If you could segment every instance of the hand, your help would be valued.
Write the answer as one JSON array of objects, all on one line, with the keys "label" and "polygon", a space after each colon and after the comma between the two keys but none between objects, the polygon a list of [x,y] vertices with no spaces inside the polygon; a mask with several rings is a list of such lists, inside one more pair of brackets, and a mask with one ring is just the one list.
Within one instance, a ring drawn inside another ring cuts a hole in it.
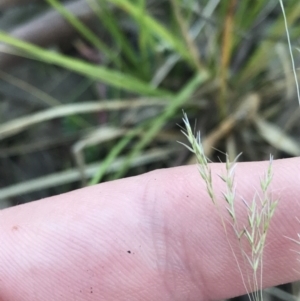
[{"label": "hand", "polygon": [[[217,300],[246,293],[233,255],[228,245],[228,241],[232,244],[234,251],[239,254],[236,240],[229,226],[227,239],[216,209],[208,197],[205,186],[195,166],[187,166],[156,171],[135,177],[106,183],[4,210],[0,212],[1,255],[0,260],[0,300],[26,301],[67,300],[102,300],[106,301],[137,300],[180,300]],[[280,199],[278,207],[272,220],[264,255],[264,267],[263,286],[270,286],[299,279],[300,263],[296,260],[300,255],[292,251],[300,248],[285,236],[297,239],[299,224],[296,218],[300,216],[298,200],[300,195],[300,159],[294,159],[274,161],[274,178],[271,185],[272,196]],[[268,162],[239,163],[236,170],[237,195],[251,200],[255,191],[259,189],[259,179],[267,168]],[[212,164],[213,179],[217,196],[224,190],[224,185],[217,175],[222,173],[223,167],[219,164]],[[241,256],[236,255],[242,266]]]}]

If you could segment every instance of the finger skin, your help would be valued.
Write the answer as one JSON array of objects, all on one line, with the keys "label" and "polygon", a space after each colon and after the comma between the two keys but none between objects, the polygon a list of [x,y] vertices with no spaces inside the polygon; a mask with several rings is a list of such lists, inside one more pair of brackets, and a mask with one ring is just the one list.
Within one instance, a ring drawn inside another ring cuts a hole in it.
[{"label": "finger skin", "polygon": [[[97,185],[72,192],[0,211],[0,300],[28,301],[59,300],[103,300],[107,301],[136,300],[217,300],[246,293],[229,243],[237,256],[240,266],[244,264],[234,235],[229,226],[227,239],[216,209],[208,197],[204,184],[198,173],[196,166],[187,166],[156,171],[140,176]],[[300,159],[274,160],[274,176],[271,189],[273,198],[281,198],[271,225],[264,257],[264,286],[270,286],[295,280],[299,277],[297,254],[290,249],[297,249],[297,245],[285,237],[297,238],[298,223],[296,218],[299,211],[300,179]],[[255,191],[259,191],[259,179],[267,169],[268,161],[267,162],[241,163],[236,167],[237,207],[239,217],[245,221],[244,207],[241,202],[241,196],[248,200],[252,199]],[[217,174],[223,173],[223,165],[212,164],[213,180],[216,194],[222,205],[221,193],[225,187]]]}]

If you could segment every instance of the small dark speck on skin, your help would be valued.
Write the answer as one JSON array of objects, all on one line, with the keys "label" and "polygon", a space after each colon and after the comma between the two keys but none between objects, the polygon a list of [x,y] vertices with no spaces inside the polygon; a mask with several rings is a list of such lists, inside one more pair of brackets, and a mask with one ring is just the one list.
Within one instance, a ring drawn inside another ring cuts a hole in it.
[{"label": "small dark speck on skin", "polygon": [[126,252],[129,254],[131,254],[131,251],[129,250]]},{"label": "small dark speck on skin", "polygon": [[18,225],[14,225],[12,228],[12,231],[18,231],[19,230],[19,226]]}]

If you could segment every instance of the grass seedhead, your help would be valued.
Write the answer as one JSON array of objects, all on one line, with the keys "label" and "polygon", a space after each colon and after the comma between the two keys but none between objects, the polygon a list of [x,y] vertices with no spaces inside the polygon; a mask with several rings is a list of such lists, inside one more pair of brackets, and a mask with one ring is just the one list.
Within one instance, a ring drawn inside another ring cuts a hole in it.
[{"label": "grass seedhead", "polygon": [[[277,207],[278,201],[273,199],[269,191],[273,176],[272,164],[274,158],[270,156],[269,164],[266,172],[260,180],[261,193],[255,192],[250,202],[236,195],[235,178],[235,172],[239,155],[233,162],[230,162],[228,154],[226,154],[225,170],[224,174],[219,175],[226,187],[224,192],[222,192],[223,198],[226,204],[225,206],[230,219],[229,223],[233,230],[236,236],[244,262],[243,266],[245,273],[243,273],[242,267],[237,260],[237,254],[235,254],[228,238],[225,218],[222,214],[221,205],[221,201],[216,198],[212,178],[212,172],[202,146],[199,131],[195,136],[192,130],[186,113],[183,113],[183,120],[185,127],[182,131],[189,141],[190,146],[181,143],[196,155],[198,168],[200,174],[206,185],[207,192],[214,205],[217,207],[228,243],[235,258],[242,278],[243,283],[249,296],[250,300],[257,301],[262,300],[263,256],[267,235],[270,225],[271,220]],[[240,221],[236,213],[236,208],[239,197],[247,213],[247,222]],[[249,293],[254,291],[254,295]],[[244,274],[247,276],[244,280]]]}]

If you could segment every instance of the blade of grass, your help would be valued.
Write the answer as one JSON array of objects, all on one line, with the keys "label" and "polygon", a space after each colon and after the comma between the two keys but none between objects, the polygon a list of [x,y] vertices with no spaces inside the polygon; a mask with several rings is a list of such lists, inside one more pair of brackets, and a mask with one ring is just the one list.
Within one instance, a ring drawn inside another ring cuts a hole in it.
[{"label": "blade of grass", "polygon": [[88,4],[94,12],[96,16],[97,16],[99,20],[109,32],[113,38],[114,42],[116,42],[118,49],[124,53],[131,64],[137,68],[139,66],[138,57],[134,49],[128,41],[116,19],[116,16],[113,14],[111,9],[109,8],[106,0],[86,0]]},{"label": "blade of grass", "polygon": [[288,27],[287,19],[286,16],[284,6],[282,0],[279,0],[280,5],[282,10],[284,21],[285,28],[286,30],[286,34],[288,42],[289,49],[291,60],[293,73],[294,75],[296,88],[297,96],[299,104],[300,106],[300,94],[298,81],[297,76],[294,59],[292,49],[289,32]]},{"label": "blade of grass", "polygon": [[149,99],[131,100],[113,100],[97,102],[88,102],[55,106],[54,108],[47,109],[39,112],[22,117],[17,118],[0,125],[0,140],[13,135],[19,133],[23,131],[29,127],[39,123],[43,122],[57,118],[75,115],[79,114],[83,114],[97,112],[105,110],[109,111],[120,110],[130,108],[134,108],[148,106],[164,106],[169,105],[167,101],[156,99]]},{"label": "blade of grass", "polygon": [[198,74],[194,77],[186,84],[168,107],[164,111],[161,115],[154,119],[151,123],[150,128],[147,132],[142,138],[135,146],[131,152],[128,156],[127,159],[124,163],[123,167],[119,169],[119,171],[112,177],[115,179],[122,177],[127,171],[130,164],[134,157],[138,155],[141,150],[151,142],[154,137],[163,127],[167,121],[167,120],[171,118],[178,109],[184,105],[184,104],[200,85],[207,81],[209,77],[207,73],[203,72]]},{"label": "blade of grass", "polygon": [[171,104],[159,118],[157,122],[151,122],[151,120],[146,121],[134,129],[128,132],[117,144],[111,151],[102,164],[99,169],[95,174],[89,184],[90,185],[96,184],[100,182],[105,174],[107,169],[114,161],[118,155],[134,137],[140,133],[145,128],[150,126],[150,131],[147,132],[133,150],[127,157],[127,158],[119,172],[112,178],[120,177],[127,170],[131,160],[153,137],[162,127],[166,119],[173,115],[176,109],[183,104],[199,85],[208,79],[208,75],[205,73],[200,74],[199,74],[194,78],[183,88],[181,92]]},{"label": "blade of grass", "polygon": [[[72,168],[67,170],[60,172],[55,173],[35,179],[8,186],[4,188],[0,188],[0,201],[13,197],[23,195],[30,192],[37,191],[51,187],[55,187],[80,180],[80,175],[77,168]],[[159,161],[178,151],[178,148],[172,148],[164,149],[156,148],[144,153],[133,161],[131,167],[135,167]],[[102,163],[103,162],[98,162],[87,165],[85,171],[85,176],[89,178],[92,176]],[[117,171],[122,164],[123,164],[124,158],[121,157],[114,160],[114,161],[109,167],[106,172],[111,173]]]},{"label": "blade of grass", "polygon": [[[182,41],[170,31],[168,30],[152,17],[146,12],[144,13],[143,20],[144,24],[148,29],[154,36],[159,38],[164,43],[166,43],[172,48],[176,51],[185,59],[189,62],[192,62],[192,58],[191,58],[189,53],[186,49],[186,47]],[[133,17],[139,22],[140,8],[135,5],[132,1],[126,0],[110,0],[110,2],[123,9]]]},{"label": "blade of grass", "polygon": [[46,0],[48,3],[50,5],[66,19],[84,38],[97,48],[100,52],[105,54],[108,58],[118,66],[120,66],[122,63],[120,59],[117,55],[117,54],[112,51],[112,49],[108,48],[105,43],[103,43],[95,33],[94,33],[83,23],[73,14],[69,11],[57,0]]},{"label": "blade of grass", "polygon": [[[44,103],[52,107],[60,106],[61,102],[54,98],[50,95],[41,90],[34,86],[22,80],[0,70],[0,79],[1,79],[12,85],[29,93],[35,97],[39,99]],[[81,118],[76,116],[72,116],[70,120],[75,124],[77,125],[86,126],[90,124]],[[1,133],[1,129],[3,126],[2,124],[0,127],[0,141],[2,137]],[[13,120],[16,121],[16,119]]]},{"label": "blade of grass", "polygon": [[254,120],[254,123],[257,128],[258,133],[271,145],[276,149],[281,150],[287,153],[288,154],[295,156],[300,156],[300,146],[298,142],[287,134],[279,127],[276,125],[266,121],[264,119],[257,116]]},{"label": "blade of grass", "polygon": [[[166,78],[169,73],[180,60],[180,56],[176,53],[168,56],[165,60],[159,67],[153,77],[151,81],[151,83],[155,86],[159,86],[160,83]],[[191,37],[193,41],[194,41],[206,25],[206,21],[202,19],[205,18],[210,18],[217,7],[219,3],[220,0],[214,0],[213,2],[211,1],[205,6],[202,12],[202,17],[204,18],[199,18],[199,20],[191,27],[190,32]]]},{"label": "blade of grass", "polygon": [[97,170],[94,174],[92,178],[89,183],[89,185],[93,185],[99,183],[107,172],[107,171],[116,159],[117,157],[130,141],[137,135],[141,132],[143,127],[145,123],[143,123],[143,124],[137,127],[132,130],[128,131],[126,135],[115,145],[103,162],[99,165]]},{"label": "blade of grass", "polygon": [[147,75],[147,74],[151,74],[150,71],[151,70],[150,65],[150,61],[148,58],[149,52],[149,48],[151,44],[148,40],[151,40],[151,35],[149,32],[149,28],[148,30],[147,25],[145,22],[145,15],[147,14],[146,7],[146,1],[144,0],[139,0],[138,3],[137,7],[138,7],[140,11],[138,15],[138,19],[137,19],[139,26],[139,32],[138,36],[139,40],[139,45],[141,61],[141,67],[139,68],[142,68],[144,77],[148,76]]},{"label": "blade of grass", "polygon": [[[247,85],[247,83],[251,82],[253,78],[258,74],[265,69],[270,59],[270,53],[273,53],[274,42],[267,41],[263,41],[261,44],[248,60],[248,62],[244,69],[239,73],[235,85],[240,86]],[[289,25],[293,23],[298,19],[300,12],[300,3],[295,1],[285,10],[286,14],[286,18]],[[272,24],[274,25],[270,25],[270,28],[268,32],[270,36],[284,36],[285,32],[284,20],[277,18],[279,19]],[[290,30],[291,36],[297,37],[300,33],[300,28],[296,28],[291,31]]]},{"label": "blade of grass", "polygon": [[249,29],[251,30],[259,23],[265,18],[266,14],[276,6],[276,2],[274,1],[255,1],[255,2],[247,0],[239,3],[239,6],[236,12],[235,20],[238,25],[239,30],[244,30],[248,31]]},{"label": "blade of grass", "polygon": [[130,91],[143,95],[163,96],[170,95],[171,93],[154,87],[134,77],[100,66],[96,66],[78,59],[68,57],[61,54],[50,51],[21,40],[15,38],[0,30],[0,41],[16,48],[19,50],[23,51],[27,54],[30,54],[33,58],[46,63],[56,64],[57,65],[94,79],[99,80],[114,87],[115,87]]},{"label": "blade of grass", "polygon": [[237,2],[236,0],[231,0],[228,5],[225,20],[225,24],[223,33],[223,37],[221,53],[221,68],[220,73],[221,83],[220,92],[219,96],[218,103],[219,114],[221,119],[225,118],[227,115],[227,105],[226,101],[227,101],[228,76],[230,63],[232,52],[233,47],[232,47],[234,19]]},{"label": "blade of grass", "polygon": [[62,104],[58,100],[36,87],[27,82],[13,76],[7,73],[0,70],[0,79],[20,89],[29,93],[40,100],[43,103],[48,105],[49,106],[56,106]]},{"label": "blade of grass", "polygon": [[200,72],[201,72],[202,66],[198,49],[194,42],[194,41],[190,34],[189,29],[188,22],[187,24],[186,20],[182,14],[180,5],[178,0],[170,0],[172,5],[173,10],[175,14],[175,17],[181,31],[183,37],[185,41],[187,50],[190,54],[191,59],[192,57],[194,68]]}]

